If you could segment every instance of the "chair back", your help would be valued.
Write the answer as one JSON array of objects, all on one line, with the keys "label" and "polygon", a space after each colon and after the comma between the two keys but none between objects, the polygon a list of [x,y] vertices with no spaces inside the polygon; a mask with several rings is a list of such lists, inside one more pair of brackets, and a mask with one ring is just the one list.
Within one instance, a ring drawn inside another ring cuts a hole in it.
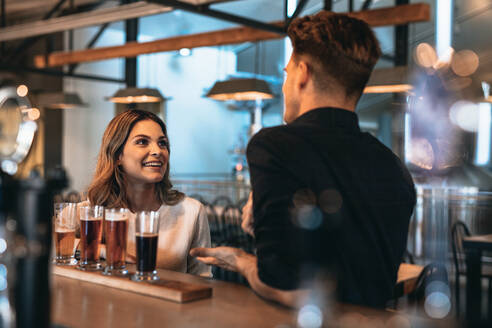
[{"label": "chair back", "polygon": [[457,274],[464,273],[466,272],[466,268],[464,251],[463,246],[463,238],[471,235],[469,230],[465,223],[461,221],[457,221],[452,225],[451,232],[451,240],[452,244],[453,260],[455,268]]},{"label": "chair back", "polygon": [[231,199],[229,197],[225,196],[218,196],[212,201],[212,205],[217,206],[221,206],[225,207],[228,206],[233,205],[233,203]]},{"label": "chair back", "polygon": [[444,285],[449,286],[448,274],[445,265],[440,263],[434,262],[425,266],[419,276],[417,280],[415,289],[412,295],[417,302],[420,302],[424,300],[426,295],[426,287],[431,283],[437,281],[442,282]]},{"label": "chair back", "polygon": [[407,249],[406,249],[403,254],[403,261],[404,263],[415,264],[415,262],[413,254]]}]

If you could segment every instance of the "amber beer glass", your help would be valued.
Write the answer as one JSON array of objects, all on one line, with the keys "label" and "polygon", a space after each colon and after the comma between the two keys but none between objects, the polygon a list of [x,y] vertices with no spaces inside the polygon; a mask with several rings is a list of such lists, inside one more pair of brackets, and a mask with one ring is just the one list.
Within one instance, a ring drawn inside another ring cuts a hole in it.
[{"label": "amber beer glass", "polygon": [[74,247],[76,224],[76,203],[55,203],[54,206],[53,229],[53,237],[55,248],[55,254],[54,263],[57,265],[72,265],[76,264],[76,260],[74,258]]},{"label": "amber beer glass", "polygon": [[87,271],[91,271],[100,270],[102,267],[100,261],[100,253],[103,225],[104,208],[101,206],[82,206],[79,211],[80,223],[80,259],[78,268]]},{"label": "amber beer glass", "polygon": [[155,269],[156,265],[159,225],[159,212],[155,211],[143,211],[137,213],[135,225],[136,259],[137,257],[136,273],[130,278],[135,281],[158,280],[159,278]]},{"label": "amber beer glass", "polygon": [[120,208],[114,209],[105,209],[104,227],[106,246],[106,265],[102,274],[110,275],[124,276],[128,274],[128,270],[126,268],[126,253],[129,218],[129,209]]}]

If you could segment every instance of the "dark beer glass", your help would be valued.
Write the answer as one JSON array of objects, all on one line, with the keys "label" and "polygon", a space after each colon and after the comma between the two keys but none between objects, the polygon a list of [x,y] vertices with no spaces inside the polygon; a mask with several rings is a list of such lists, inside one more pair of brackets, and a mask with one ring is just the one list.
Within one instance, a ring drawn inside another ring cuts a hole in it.
[{"label": "dark beer glass", "polygon": [[72,265],[76,264],[76,260],[74,258],[74,247],[76,224],[76,203],[55,203],[54,206],[53,229],[53,238],[55,249],[54,263],[57,265]]},{"label": "dark beer glass", "polygon": [[126,257],[127,241],[129,217],[129,209],[120,208],[114,209],[105,209],[104,225],[106,248],[106,265],[102,274],[110,275],[124,276],[128,274],[128,270],[126,268]]},{"label": "dark beer glass", "polygon": [[137,257],[136,273],[130,278],[135,281],[158,280],[159,278],[155,269],[156,267],[156,263],[158,244],[159,220],[159,212],[153,211],[143,211],[137,213],[135,225],[136,259]]},{"label": "dark beer glass", "polygon": [[100,270],[102,267],[100,261],[100,253],[103,225],[104,208],[101,206],[82,206],[79,214],[80,222],[80,260],[78,268],[87,271],[93,271]]}]

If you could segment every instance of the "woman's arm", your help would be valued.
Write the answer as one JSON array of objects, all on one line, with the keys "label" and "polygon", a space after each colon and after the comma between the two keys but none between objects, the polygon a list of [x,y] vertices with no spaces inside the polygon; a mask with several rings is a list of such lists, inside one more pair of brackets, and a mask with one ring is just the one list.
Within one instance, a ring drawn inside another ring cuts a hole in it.
[{"label": "woman's arm", "polygon": [[[203,205],[200,204],[200,207],[197,219],[195,221],[195,226],[194,233],[190,249],[200,247],[211,247],[211,242],[210,233],[206,211]],[[206,277],[212,277],[211,266],[205,264],[197,260],[195,257],[188,255],[187,262],[187,273],[198,275]]]}]

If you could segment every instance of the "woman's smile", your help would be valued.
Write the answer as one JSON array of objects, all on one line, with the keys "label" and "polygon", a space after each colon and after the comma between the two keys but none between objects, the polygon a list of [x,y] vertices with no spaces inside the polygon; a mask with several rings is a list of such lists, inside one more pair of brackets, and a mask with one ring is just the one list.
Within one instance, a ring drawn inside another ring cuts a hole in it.
[{"label": "woman's smile", "polygon": [[119,159],[119,163],[127,177],[133,183],[156,183],[161,181],[164,177],[166,171],[169,158],[168,141],[161,128],[157,123],[151,120],[144,120],[136,123],[129,135]]}]

